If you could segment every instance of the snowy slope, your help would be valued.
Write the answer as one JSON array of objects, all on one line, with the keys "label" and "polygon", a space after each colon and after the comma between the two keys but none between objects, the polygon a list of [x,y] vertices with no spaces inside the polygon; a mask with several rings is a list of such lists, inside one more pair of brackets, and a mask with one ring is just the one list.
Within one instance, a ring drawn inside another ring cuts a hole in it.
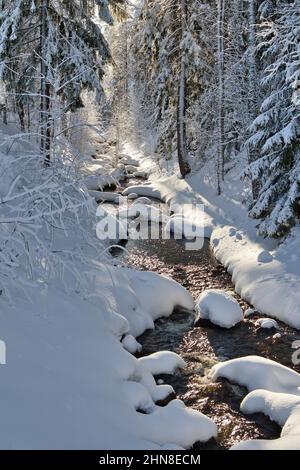
[{"label": "snowy slope", "polygon": [[[157,385],[149,369],[149,361],[139,361],[121,346],[120,337],[129,330],[134,330],[135,317],[129,315],[129,310],[139,305],[149,317],[156,316],[157,297],[152,303],[149,290],[155,281],[159,298],[159,277],[148,280],[145,274],[139,279],[139,274],[120,269],[108,275],[107,266],[102,265],[94,273],[94,280],[91,286],[93,296],[84,300],[79,295],[66,293],[56,281],[48,287],[32,287],[29,293],[34,302],[26,302],[16,293],[15,307],[2,304],[0,316],[1,338],[7,344],[7,366],[1,366],[0,409],[1,416],[0,433],[0,448],[5,449],[43,449],[47,448],[64,449],[100,449],[139,448],[144,449],[176,446],[188,447],[198,440],[206,440],[216,434],[216,427],[210,419],[195,411],[189,410],[176,401],[163,408],[157,407],[152,400],[163,398],[171,392],[172,388],[166,385]],[[174,293],[169,302],[164,302],[161,313],[166,315],[172,313],[174,303],[192,308],[192,302],[187,293],[172,281],[162,279],[161,293]],[[166,367],[181,366],[183,361],[166,356]],[[116,295],[121,284],[123,288],[122,296]],[[137,413],[137,409],[146,411],[148,415]],[[134,290],[134,283],[141,284]],[[142,330],[141,324],[137,329]]]}]

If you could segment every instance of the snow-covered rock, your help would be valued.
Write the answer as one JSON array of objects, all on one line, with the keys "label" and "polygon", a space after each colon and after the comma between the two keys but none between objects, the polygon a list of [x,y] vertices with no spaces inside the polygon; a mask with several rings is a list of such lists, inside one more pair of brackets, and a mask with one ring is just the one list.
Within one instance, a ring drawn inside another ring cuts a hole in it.
[{"label": "snow-covered rock", "polygon": [[255,309],[251,308],[248,308],[244,313],[244,318],[247,318],[255,314],[256,313],[257,313]]},{"label": "snow-covered rock", "polygon": [[116,187],[117,185],[117,180],[115,176],[107,175],[88,175],[90,176],[86,176],[83,180],[83,183],[86,187],[88,190],[92,190],[101,191],[105,188],[112,187]]},{"label": "snow-covered rock", "polygon": [[247,387],[251,391],[258,389],[263,389],[275,392],[293,394],[300,396],[300,374],[287,367],[276,362],[259,356],[248,356],[230,360],[216,365],[211,370],[210,375],[213,380],[217,380],[219,377],[223,377],[231,381]]},{"label": "snow-covered rock", "polygon": [[123,338],[122,342],[123,346],[126,350],[132,354],[134,354],[137,352],[141,352],[142,348],[142,345],[131,335],[127,335]]},{"label": "snow-covered rock", "polygon": [[259,389],[251,392],[245,397],[241,404],[241,411],[246,414],[263,413],[271,419],[281,426],[283,426],[289,417],[293,409],[296,405],[300,405],[300,396],[296,396],[291,394],[271,392],[272,391]]},{"label": "snow-covered rock", "polygon": [[167,351],[160,351],[141,358],[140,357],[139,361],[142,365],[154,375],[165,374],[173,374],[177,369],[186,367],[186,363],[180,356],[173,352]]},{"label": "snow-covered rock", "polygon": [[94,190],[89,190],[89,192],[90,196],[94,198],[97,202],[108,202],[112,203],[119,204],[125,203],[125,198],[121,195],[117,193],[113,192],[98,191]]},{"label": "snow-covered rock", "polygon": [[127,195],[128,199],[133,200],[137,199],[138,197],[139,196],[135,193],[131,193]]},{"label": "snow-covered rock", "polygon": [[201,293],[196,303],[196,308],[200,318],[209,320],[212,323],[224,328],[231,328],[243,320],[243,313],[239,304],[233,296],[224,291],[216,289],[210,289],[212,290],[207,290]]},{"label": "snow-covered rock", "polygon": [[159,191],[154,189],[151,185],[134,185],[127,188],[122,192],[123,196],[126,196],[131,193],[135,193],[139,195],[140,196],[150,197],[158,199],[162,198]]},{"label": "snow-covered rock", "polygon": [[151,199],[150,199],[147,197],[138,197],[138,199],[132,204],[136,205],[134,204],[140,204],[151,205],[152,203]]},{"label": "snow-covered rock", "polygon": [[275,329],[279,329],[279,325],[278,324],[274,319],[266,318],[259,318],[255,323],[255,325],[261,327],[259,328],[268,329],[274,328]]},{"label": "snow-covered rock", "polygon": [[[197,441],[201,442],[205,442],[217,436],[217,428],[215,423],[209,418],[204,415],[200,412],[191,409],[187,409],[182,401],[178,400],[172,400],[166,407],[156,407],[153,413],[145,416],[149,423],[149,428],[153,430],[153,439],[166,444],[170,442],[188,448],[192,443]],[[180,429],[180,433],[178,433],[178,429]]]}]

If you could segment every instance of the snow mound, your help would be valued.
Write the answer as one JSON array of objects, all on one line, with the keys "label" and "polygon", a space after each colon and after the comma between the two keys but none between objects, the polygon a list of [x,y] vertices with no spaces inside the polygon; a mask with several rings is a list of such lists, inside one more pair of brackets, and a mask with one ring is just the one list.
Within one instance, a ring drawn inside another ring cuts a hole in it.
[{"label": "snow mound", "polygon": [[[217,436],[217,428],[214,422],[200,412],[186,408],[183,402],[179,400],[174,400],[164,407],[156,407],[153,413],[145,417],[151,424],[151,429],[153,429],[153,440],[162,444],[170,442],[186,448],[190,447],[194,442],[205,442],[212,438]],[[180,429],[180,433],[178,433],[178,429]]]},{"label": "snow mound", "polygon": [[117,204],[121,204],[125,202],[125,198],[121,195],[117,193],[93,190],[89,190],[89,195],[93,198],[94,198],[96,202],[108,202]]},{"label": "snow mound", "polygon": [[138,198],[138,195],[135,193],[131,193],[127,195],[128,199],[133,200]]},{"label": "snow mound", "polygon": [[279,329],[279,325],[278,324],[274,319],[266,318],[260,318],[262,319],[258,319],[255,323],[255,325],[261,327],[259,328],[268,329],[274,328],[275,329]]},{"label": "snow mound", "polygon": [[144,308],[151,316],[153,320],[155,320],[161,317],[167,317],[171,315],[176,307],[180,307],[188,311],[194,311],[194,301],[192,295],[182,286],[171,278],[151,272],[139,272],[125,268],[127,276],[130,280],[136,294]]},{"label": "snow mound", "polygon": [[231,328],[243,320],[243,313],[239,304],[233,296],[226,292],[216,289],[204,291],[199,297],[196,303],[196,308],[199,314],[199,317],[203,319],[207,319],[214,324],[224,328]]},{"label": "snow mound", "polygon": [[212,368],[210,375],[213,380],[217,380],[220,377],[222,377],[246,387],[251,391],[258,389],[263,389],[281,393],[294,394],[300,396],[300,374],[287,367],[276,362],[259,356],[248,356],[230,360],[216,365]]},{"label": "snow mound", "polygon": [[186,363],[180,356],[173,352],[167,351],[160,351],[141,358],[140,357],[139,361],[143,366],[146,369],[154,375],[165,374],[173,374],[177,369],[186,367]]},{"label": "snow mound", "polygon": [[252,308],[248,308],[244,313],[244,318],[247,318],[255,314],[256,312],[256,310]]},{"label": "snow mound", "polygon": [[141,352],[142,350],[142,345],[136,341],[136,339],[131,335],[127,335],[123,338],[122,342],[123,346],[126,350],[132,354],[134,354],[137,352]]},{"label": "snow mound", "polygon": [[259,389],[253,391],[246,396],[241,404],[241,411],[246,414],[263,413],[278,424],[278,425],[283,426],[291,414],[295,406],[300,405],[300,397],[291,394],[279,393]]},{"label": "snow mound", "polygon": [[98,190],[102,191],[104,188],[111,187],[115,187],[117,184],[117,180],[115,176],[109,175],[99,175],[101,176],[93,175],[88,175],[90,176],[86,176],[83,180],[83,183],[89,191],[90,190],[94,190],[98,191]]},{"label": "snow mound", "polygon": [[151,205],[152,203],[152,201],[147,197],[138,197],[138,199],[132,204],[136,205],[134,204],[140,204]]},{"label": "snow mound", "polygon": [[140,196],[150,197],[158,199],[161,199],[161,195],[159,191],[154,189],[151,185],[135,185],[127,188],[123,191],[122,195],[125,196],[129,195],[131,193],[135,193]]}]

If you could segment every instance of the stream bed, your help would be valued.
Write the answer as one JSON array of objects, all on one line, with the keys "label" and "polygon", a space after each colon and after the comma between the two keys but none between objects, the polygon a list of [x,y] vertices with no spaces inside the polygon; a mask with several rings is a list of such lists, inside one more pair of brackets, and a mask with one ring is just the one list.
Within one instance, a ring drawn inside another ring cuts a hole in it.
[{"label": "stream bed", "polygon": [[[273,337],[278,331],[263,329],[254,323],[263,316],[255,313],[234,328],[226,330],[207,323],[194,328],[195,315],[177,310],[171,317],[160,319],[155,322],[155,329],[144,333],[138,340],[143,345],[142,356],[159,351],[168,350],[178,353],[187,363],[187,368],[176,372],[175,375],[159,375],[156,379],[172,385],[178,398],[183,400],[187,406],[200,411],[214,420],[218,427],[219,432],[217,440],[212,440],[204,444],[196,443],[193,449],[228,449],[234,444],[246,439],[273,439],[280,436],[280,427],[261,414],[246,416],[239,411],[240,403],[247,393],[246,389],[222,379],[213,384],[207,375],[212,366],[218,362],[248,355],[260,355],[277,361],[300,372],[300,368],[292,365],[292,342],[300,338],[300,333],[279,322],[281,337]],[[141,270],[148,270],[169,276],[188,289],[195,299],[203,290],[212,288],[223,289],[234,295],[244,311],[251,307],[234,292],[231,277],[223,266],[218,263],[212,252],[209,240],[205,240],[203,249],[195,251],[186,251],[184,241],[172,239],[165,240],[161,238],[156,240],[129,240],[126,244],[127,253],[121,250],[114,250],[114,255],[131,267]],[[156,201],[154,205],[164,211],[168,210],[165,205]]]}]

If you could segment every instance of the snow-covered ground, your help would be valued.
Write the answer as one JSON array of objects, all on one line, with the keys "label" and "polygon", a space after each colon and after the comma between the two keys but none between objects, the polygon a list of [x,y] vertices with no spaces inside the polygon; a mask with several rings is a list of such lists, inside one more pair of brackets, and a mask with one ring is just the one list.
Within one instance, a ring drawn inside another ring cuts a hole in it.
[{"label": "snow-covered ground", "polygon": [[[157,385],[152,373],[171,371],[185,365],[179,357],[166,352],[158,365],[156,357],[138,360],[123,348],[120,338],[129,332],[140,333],[146,328],[153,327],[153,319],[160,315],[171,315],[175,304],[193,309],[193,303],[188,293],[174,282],[150,273],[140,273],[100,264],[91,277],[92,296],[83,300],[80,295],[68,294],[56,281],[42,288],[37,285],[28,292],[33,301],[27,302],[17,293],[14,307],[1,307],[1,339],[7,343],[7,365],[1,366],[0,409],[1,416],[0,433],[0,447],[4,449],[59,448],[112,449],[127,448],[156,449],[175,446],[188,447],[198,440],[206,440],[216,434],[216,427],[211,420],[175,401],[163,409],[155,405],[155,400],[165,398],[173,389],[167,385]],[[153,286],[157,294],[153,299]],[[144,411],[148,414],[140,414],[137,410]]]}]

